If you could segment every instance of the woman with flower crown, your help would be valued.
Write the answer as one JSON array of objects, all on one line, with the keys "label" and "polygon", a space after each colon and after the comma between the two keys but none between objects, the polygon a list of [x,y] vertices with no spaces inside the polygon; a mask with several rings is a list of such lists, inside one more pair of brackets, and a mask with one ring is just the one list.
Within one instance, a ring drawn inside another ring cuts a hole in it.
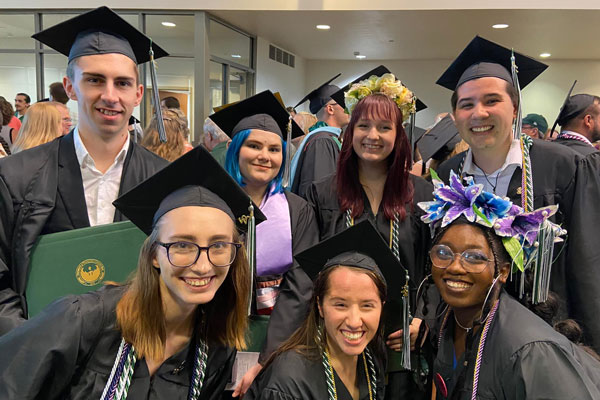
[{"label": "woman with flower crown", "polygon": [[[418,282],[424,277],[424,266],[430,241],[430,234],[426,225],[422,223],[416,205],[420,201],[431,200],[432,186],[422,178],[409,174],[412,159],[409,141],[402,125],[415,110],[416,97],[384,67],[380,66],[359,78],[347,88],[331,96],[335,101],[345,105],[351,117],[343,138],[342,148],[338,160],[337,173],[313,184],[307,194],[307,199],[314,206],[322,240],[326,239],[365,219],[371,221],[408,273],[405,302],[397,310],[387,307],[386,340],[389,352],[388,372],[404,371],[410,367],[410,346],[416,342],[421,320],[414,317],[409,329],[410,312],[414,312],[414,300]],[[296,314],[301,316],[309,301],[312,288],[310,280],[298,269],[292,268],[283,282],[278,304],[292,304],[299,310]],[[410,373],[390,374],[388,380],[395,395],[408,395],[415,399],[416,386]],[[275,310],[271,321],[286,318],[287,329],[296,329],[300,324],[299,317],[282,316]],[[278,333],[269,328],[268,337]],[[267,354],[275,348],[267,348]],[[405,333],[408,340],[402,340]],[[273,322],[273,326],[282,326]]]},{"label": "woman with flower crown", "polygon": [[552,261],[553,242],[566,232],[548,220],[557,210],[557,206],[550,206],[526,213],[519,207],[491,193],[484,192],[482,184],[474,184],[470,179],[468,186],[463,186],[455,174],[451,173],[449,186],[444,185],[434,173],[435,200],[418,204],[426,213],[422,218],[436,230],[430,254],[431,276],[443,300],[436,309],[438,335],[432,339],[438,346],[433,372],[437,399],[600,399],[600,362],[587,352],[556,331],[547,323],[505,292],[503,287],[512,269],[529,270],[534,280],[533,299],[540,302],[546,300],[548,293],[549,275],[543,273],[542,263]]},{"label": "woman with flower crown", "polygon": [[[41,399],[113,400],[122,399],[162,399],[221,400],[238,349],[245,348],[250,279],[248,264],[238,230],[246,226],[236,224],[248,214],[249,197],[200,145],[116,200],[115,206],[149,236],[142,246],[137,268],[130,282],[123,285],[109,285],[97,291],[77,296],[68,296],[48,306],[42,313],[0,338],[0,398],[4,400]],[[212,174],[189,174],[191,170],[212,170]],[[256,223],[265,218],[259,211],[255,211]]]}]

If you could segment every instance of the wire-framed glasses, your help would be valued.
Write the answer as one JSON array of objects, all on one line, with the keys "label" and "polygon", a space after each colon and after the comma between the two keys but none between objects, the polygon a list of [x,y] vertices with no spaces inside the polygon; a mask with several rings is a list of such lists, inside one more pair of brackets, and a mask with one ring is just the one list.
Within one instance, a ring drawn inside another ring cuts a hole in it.
[{"label": "wire-framed glasses", "polygon": [[166,249],[169,262],[176,267],[185,268],[195,264],[200,256],[202,250],[206,250],[209,262],[217,267],[226,267],[232,264],[235,259],[238,250],[241,246],[241,243],[221,242],[217,242],[205,247],[200,246],[195,243],[184,241],[177,241],[168,243],[156,242]]},{"label": "wire-framed glasses", "polygon": [[436,244],[431,249],[429,253],[431,261],[434,267],[444,269],[451,265],[457,255],[460,257],[460,262],[462,266],[466,271],[474,273],[479,273],[483,271],[491,261],[483,251],[476,249],[468,249],[460,253],[454,253],[448,246],[441,244]]}]

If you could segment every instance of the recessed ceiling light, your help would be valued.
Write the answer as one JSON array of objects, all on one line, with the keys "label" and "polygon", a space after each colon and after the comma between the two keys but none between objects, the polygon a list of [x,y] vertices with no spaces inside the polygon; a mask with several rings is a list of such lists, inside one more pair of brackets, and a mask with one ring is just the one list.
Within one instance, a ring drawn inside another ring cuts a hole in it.
[{"label": "recessed ceiling light", "polygon": [[509,25],[507,24],[494,24],[492,27],[495,29],[504,29],[509,27]]},{"label": "recessed ceiling light", "polygon": [[360,55],[361,54],[354,56],[358,59],[364,59],[367,57],[364,55]]},{"label": "recessed ceiling light", "polygon": [[175,27],[176,25],[176,24],[171,22],[165,21],[161,23],[163,26],[168,27]]},{"label": "recessed ceiling light", "polygon": [[241,55],[237,54],[232,54],[231,57],[234,58],[241,58]]},{"label": "recessed ceiling light", "polygon": [[540,57],[545,58],[549,57],[552,55],[549,53],[542,53],[541,52]]},{"label": "recessed ceiling light", "polygon": [[319,24],[321,25],[316,25],[316,28],[320,30],[329,30],[330,28],[330,26],[325,24]]}]

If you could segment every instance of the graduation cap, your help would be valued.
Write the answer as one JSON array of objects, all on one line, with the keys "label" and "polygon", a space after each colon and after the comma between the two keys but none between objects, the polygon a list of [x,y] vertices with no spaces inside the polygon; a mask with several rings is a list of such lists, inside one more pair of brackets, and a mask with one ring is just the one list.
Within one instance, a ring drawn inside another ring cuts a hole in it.
[{"label": "graduation cap", "polygon": [[[82,56],[115,53],[124,55],[138,64],[140,64],[170,55],[147,36],[131,25],[108,7],[103,6],[82,14],[32,35],[34,39],[67,56],[69,61]],[[152,61],[150,67],[151,80],[153,89],[152,97],[157,121],[159,135],[161,142],[166,142],[166,134],[162,118],[155,67]]]},{"label": "graduation cap", "polygon": [[294,107],[294,109],[302,104],[307,101],[309,101],[309,109],[312,114],[318,113],[331,99],[331,95],[336,92],[341,88],[335,85],[331,85],[330,83],[341,75],[341,73],[339,73],[327,81],[317,88],[312,91],[301,100]]},{"label": "graduation cap", "polygon": [[349,266],[366,269],[374,272],[383,278],[388,284],[388,300],[402,301],[402,291],[406,278],[406,270],[394,255],[384,240],[370,221],[365,220],[318,244],[294,256],[299,264],[313,281],[321,271],[339,265]]},{"label": "graduation cap", "polygon": [[[391,71],[383,65],[381,65],[362,75],[351,82],[344,86],[344,88],[340,89],[330,96],[340,105],[345,109],[346,109],[344,98],[344,92],[348,90],[353,84],[358,83],[369,78],[374,75],[379,77],[387,73],[391,73]],[[427,108],[427,105],[417,98],[415,105],[417,112]]]},{"label": "graduation cap", "polygon": [[[198,146],[182,156],[114,201],[115,207],[119,210],[146,234],[150,234],[154,225],[162,215],[173,209],[185,206],[201,206],[217,208],[228,214],[242,231],[247,231],[249,216],[250,197],[220,165],[208,151],[201,146]],[[254,216],[257,224],[266,219],[258,207],[254,205]]]},{"label": "graduation cap", "polygon": [[440,159],[451,152],[455,148],[456,144],[460,142],[461,138],[455,125],[451,117],[448,115],[442,119],[432,128],[416,143],[422,157],[424,163],[433,158]]},{"label": "graduation cap", "polygon": [[150,61],[150,47],[154,52],[154,58],[158,59],[169,54],[159,46],[153,43],[151,39],[127,22],[108,7],[102,6],[58,24],[32,35],[32,37],[62,54],[68,56],[69,61],[81,56],[89,55],[115,53],[123,54],[133,60],[137,65]]},{"label": "graduation cap", "polygon": [[587,94],[582,94],[570,95],[577,81],[575,81],[572,86],[562,106],[552,129],[551,133],[555,128],[557,124],[563,126],[586,110],[590,105],[594,104],[595,98],[594,96]]},{"label": "graduation cap", "polygon": [[[485,77],[494,77],[502,79],[514,85],[511,57],[514,51],[478,36],[476,36],[452,63],[437,81],[437,84],[453,91],[459,86],[470,80]],[[517,67],[518,81],[521,88],[525,87],[544,71],[548,66],[527,56],[514,52],[515,63]]]}]

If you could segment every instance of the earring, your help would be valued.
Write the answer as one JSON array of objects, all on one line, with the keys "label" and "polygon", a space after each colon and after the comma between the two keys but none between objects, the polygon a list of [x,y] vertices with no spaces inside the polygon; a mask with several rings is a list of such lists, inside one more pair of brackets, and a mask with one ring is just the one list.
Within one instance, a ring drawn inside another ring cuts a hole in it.
[{"label": "earring", "polygon": [[[492,285],[489,288],[484,301],[483,304],[480,314],[482,317],[483,311],[488,300],[488,298],[491,293],[491,292],[501,275],[499,274],[493,281]],[[480,317],[480,320],[482,324],[486,321],[488,316],[489,316],[489,312],[485,319],[481,319]]]}]

